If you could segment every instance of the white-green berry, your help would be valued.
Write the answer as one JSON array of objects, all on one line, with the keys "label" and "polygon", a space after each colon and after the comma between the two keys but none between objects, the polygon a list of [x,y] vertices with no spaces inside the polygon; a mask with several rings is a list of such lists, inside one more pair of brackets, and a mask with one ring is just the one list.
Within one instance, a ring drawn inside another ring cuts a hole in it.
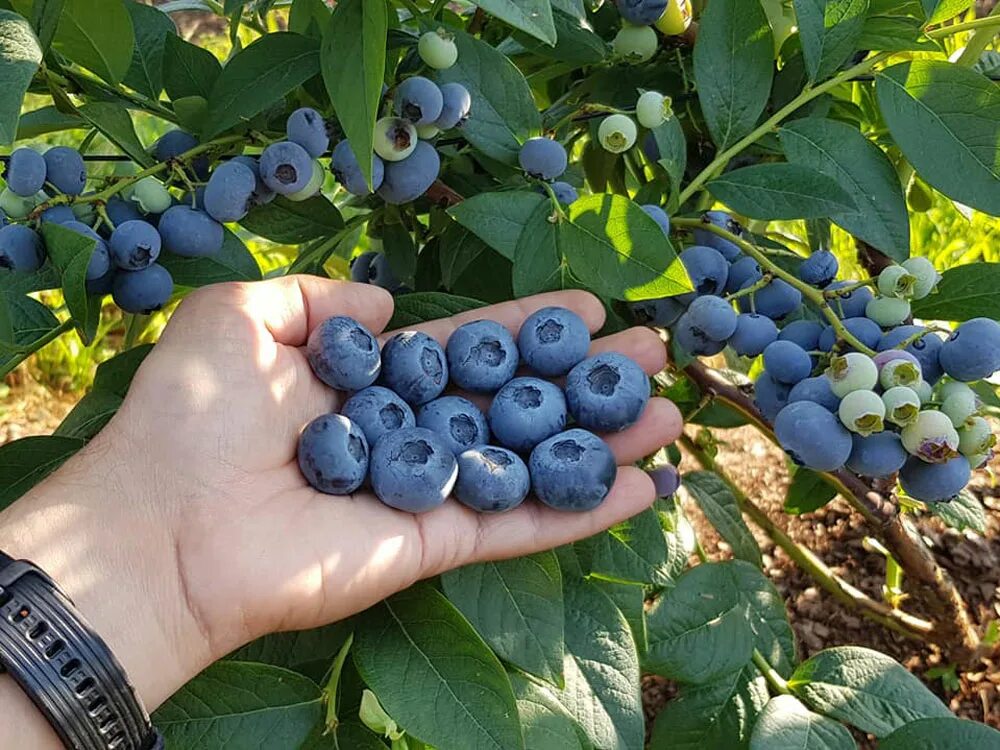
[{"label": "white-green berry", "polygon": [[393,117],[385,117],[376,121],[373,145],[376,154],[386,161],[401,161],[413,153],[419,141],[419,137],[416,128],[409,120]]},{"label": "white-green berry", "polygon": [[920,398],[922,405],[927,403],[933,399],[933,390],[931,385],[925,381],[922,380],[913,386],[913,388]]},{"label": "white-green berry", "polygon": [[912,297],[917,280],[903,265],[890,265],[883,270],[878,277],[877,284],[878,291],[882,296],[908,299]]},{"label": "white-green berry", "polygon": [[11,219],[24,219],[38,204],[37,196],[22,197],[12,192],[9,188],[5,188],[0,195],[0,208],[7,217]]},{"label": "white-green berry", "polygon": [[851,431],[864,436],[883,431],[886,407],[879,395],[869,390],[857,390],[849,393],[841,400],[838,410],[838,415],[842,423]]},{"label": "white-green berry", "polygon": [[621,153],[628,150],[634,145],[637,135],[637,129],[635,123],[630,117],[620,114],[613,114],[605,118],[599,126],[598,137],[600,143],[605,150],[614,153]]},{"label": "white-green berry", "polygon": [[428,31],[420,37],[418,44],[418,54],[425,64],[434,69],[443,70],[450,68],[458,61],[458,51],[453,35],[442,28],[435,31]]},{"label": "white-green berry", "polygon": [[631,63],[641,63],[650,60],[656,53],[658,46],[658,39],[652,27],[646,26],[636,26],[624,24],[613,40],[612,46],[615,56]]},{"label": "white-green berry", "polygon": [[959,442],[958,434],[948,417],[939,411],[925,410],[920,412],[916,420],[902,429],[901,436],[902,443],[907,452],[929,463],[939,463],[949,460],[957,454]]},{"label": "white-green berry", "polygon": [[321,189],[325,179],[326,172],[319,160],[313,160],[313,172],[309,182],[301,190],[285,196],[289,200],[296,202],[304,201],[316,195]]},{"label": "white-green berry", "polygon": [[934,290],[941,278],[934,266],[926,257],[912,257],[903,262],[902,266],[909,273],[914,276],[916,280],[912,290],[912,298],[918,300],[927,296]]},{"label": "white-green berry", "polygon": [[636,106],[636,118],[642,127],[650,129],[656,128],[668,119],[672,114],[672,100],[656,91],[645,91],[639,97]]},{"label": "white-green berry", "polygon": [[879,375],[877,366],[871,358],[861,353],[851,352],[841,356],[834,357],[826,371],[826,375],[830,381],[831,389],[835,395],[841,398],[845,397],[848,393],[859,390],[870,391],[877,385]]},{"label": "white-green berry", "polygon": [[921,402],[919,395],[911,388],[904,386],[894,386],[885,391],[881,396],[885,409],[885,416],[886,420],[900,427],[904,427],[915,422],[920,412]]},{"label": "white-green berry", "polygon": [[950,397],[959,394],[964,394],[976,398],[975,391],[967,384],[963,382],[951,380],[946,380],[939,383],[936,388],[937,397],[938,401],[943,403]]},{"label": "white-green berry", "polygon": [[914,387],[923,379],[920,364],[906,359],[894,359],[889,361],[883,366],[879,376],[879,383],[884,388],[891,388],[895,386],[901,386]]},{"label": "white-green berry", "polygon": [[173,203],[172,197],[164,185],[154,177],[150,176],[143,178],[129,188],[129,199],[136,203],[143,212],[157,214],[165,212]]},{"label": "white-green berry", "polygon": [[909,301],[901,298],[877,296],[867,303],[865,311],[865,316],[884,328],[888,328],[900,325],[909,317],[911,310]]},{"label": "white-green berry", "polygon": [[438,136],[442,131],[434,124],[417,126],[418,137],[422,140],[430,140]]},{"label": "white-green berry", "polygon": [[976,416],[971,418],[958,430],[959,440],[958,449],[963,455],[971,456],[988,453],[996,444],[996,437],[992,432],[989,424],[984,418]]},{"label": "white-green berry", "polygon": [[948,417],[956,428],[960,428],[968,419],[976,414],[980,408],[979,400],[971,389],[963,390],[954,389],[941,403],[940,410]]}]

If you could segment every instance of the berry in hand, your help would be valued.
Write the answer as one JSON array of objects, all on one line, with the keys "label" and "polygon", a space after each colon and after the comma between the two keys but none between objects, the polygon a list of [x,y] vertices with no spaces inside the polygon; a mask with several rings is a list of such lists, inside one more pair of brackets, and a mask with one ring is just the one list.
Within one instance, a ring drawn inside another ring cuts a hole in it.
[{"label": "berry in hand", "polygon": [[413,513],[425,512],[440,506],[451,493],[458,477],[458,465],[454,454],[441,438],[432,431],[418,427],[400,429],[386,433],[373,448],[370,462],[372,487],[381,501],[390,507]]},{"label": "berry in hand", "polygon": [[410,406],[391,390],[381,386],[373,385],[358,391],[345,402],[341,410],[342,415],[358,426],[364,434],[369,446],[374,446],[383,435],[394,430],[416,427],[416,419]]},{"label": "berry in hand", "polygon": [[478,393],[493,393],[513,378],[519,362],[518,350],[512,335],[505,327],[495,321],[479,320],[462,325],[452,333],[445,347],[451,380],[461,388]]},{"label": "berry in hand", "polygon": [[480,512],[489,513],[505,512],[520,505],[530,491],[530,478],[528,469],[523,460],[515,453],[502,447],[482,445],[465,451],[458,456],[458,478],[454,490],[455,497],[465,505]]},{"label": "berry in hand", "polygon": [[57,146],[49,149],[43,155],[46,166],[46,180],[60,192],[69,195],[80,195],[84,190],[87,179],[87,173],[83,158],[77,149],[64,146]]},{"label": "berry in hand", "polygon": [[357,489],[364,482],[369,466],[369,446],[364,434],[358,426],[342,415],[328,414],[319,417],[308,424],[300,435],[297,453],[298,464],[303,475],[311,486],[321,492],[333,495],[348,495]]},{"label": "berry in hand", "polygon": [[559,387],[547,381],[529,377],[519,377],[507,382],[495,396],[488,412],[488,423],[493,434],[500,444],[517,452],[526,453],[544,440],[565,428],[567,417],[566,398]]},{"label": "berry in hand", "polygon": [[355,320],[345,316],[336,316],[327,319],[313,329],[308,338],[306,349],[307,358],[316,376],[330,387],[342,390],[359,390],[371,385],[379,376],[381,361],[378,344],[371,332]]},{"label": "berry in hand", "polygon": [[593,433],[578,428],[559,433],[538,444],[532,451],[528,464],[532,487],[538,499],[546,505],[558,510],[577,511],[588,511],[600,505],[610,491],[617,474],[617,466],[615,458],[607,444]]},{"label": "berry in hand", "polygon": [[289,117],[286,123],[286,134],[289,141],[296,143],[300,146],[314,159],[319,157],[325,153],[329,146],[329,137],[325,121],[320,113],[311,107],[303,107],[294,111]]},{"label": "berry in hand", "polygon": [[449,375],[445,353],[438,342],[423,332],[407,331],[395,335],[383,346],[381,384],[391,389],[412,406],[424,404],[438,397],[447,385]]},{"label": "berry in hand", "polygon": [[118,268],[133,271],[140,270],[147,267],[159,257],[162,242],[160,235],[156,228],[144,221],[129,221],[117,226],[110,237],[110,248],[112,259]]},{"label": "berry in hand", "polygon": [[582,318],[573,311],[559,307],[545,307],[530,315],[523,323],[518,334],[517,347],[523,361],[535,372],[544,377],[556,377],[566,374],[586,357],[591,341],[590,332]]},{"label": "berry in hand", "polygon": [[650,391],[649,380],[645,373],[632,359],[616,352],[606,352],[585,359],[571,370],[567,377],[565,394],[569,412],[581,427],[596,432],[617,432],[635,423],[641,415],[649,399]]},{"label": "berry in hand", "polygon": [[817,471],[834,471],[842,467],[850,456],[852,445],[851,435],[836,416],[818,404],[807,401],[797,401],[786,406],[780,411],[774,421],[774,430],[778,442],[796,463]]},{"label": "berry in hand", "polygon": [[522,169],[530,176],[545,180],[553,180],[561,176],[566,170],[568,163],[568,158],[565,148],[559,142],[543,137],[534,137],[524,143],[519,152],[519,163]]},{"label": "berry in hand", "polygon": [[458,60],[458,51],[453,35],[441,27],[435,31],[428,31],[421,36],[418,42],[418,53],[422,61],[431,68],[438,70],[450,69]]},{"label": "berry in hand", "polygon": [[970,319],[958,326],[941,346],[939,354],[940,365],[947,374],[956,380],[967,382],[988,378],[1000,369],[1000,324],[989,318],[982,317]]},{"label": "berry in hand", "polygon": [[881,397],[872,391],[862,390],[856,390],[845,395],[841,401],[838,410],[838,415],[842,423],[851,431],[866,436],[883,431],[886,406]]},{"label": "berry in hand", "polygon": [[456,456],[469,449],[489,442],[489,430],[485,416],[473,403],[464,398],[456,396],[443,396],[427,403],[422,406],[416,416],[417,427],[425,428],[437,434]]}]

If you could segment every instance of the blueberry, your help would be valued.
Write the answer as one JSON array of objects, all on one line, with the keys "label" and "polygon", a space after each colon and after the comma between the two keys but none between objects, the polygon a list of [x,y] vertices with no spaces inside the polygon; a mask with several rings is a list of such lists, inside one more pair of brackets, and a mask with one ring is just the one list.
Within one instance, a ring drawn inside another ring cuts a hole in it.
[{"label": "blueberry", "polygon": [[886,412],[886,406],[881,397],[873,391],[861,390],[856,390],[844,395],[838,408],[838,415],[842,423],[852,432],[865,436],[883,431]]},{"label": "blueberry", "polygon": [[108,270],[102,276],[86,281],[86,290],[88,295],[103,297],[112,293],[114,279],[116,275],[117,269],[109,263]]},{"label": "blueberry", "polygon": [[567,417],[566,399],[561,389],[549,382],[535,378],[519,377],[508,382],[495,396],[488,412],[489,425],[497,441],[506,447],[519,452],[527,452],[543,440],[565,429]]},{"label": "blueberry", "polygon": [[[361,168],[348,141],[343,139],[333,150],[331,162],[331,169],[336,179],[349,193],[359,196],[365,196],[371,193],[361,171]],[[384,163],[379,156],[373,154],[372,173],[372,186],[375,191],[381,186],[384,178]]]},{"label": "blueberry", "polygon": [[707,337],[704,333],[691,319],[685,311],[679,318],[673,331],[673,335],[678,345],[684,351],[695,356],[712,356],[721,352],[726,347],[726,341],[716,341]]},{"label": "blueberry", "polygon": [[439,70],[451,68],[458,60],[458,50],[453,35],[442,28],[432,31],[428,31],[421,36],[418,42],[418,53],[422,61],[430,67]]},{"label": "blueberry", "polygon": [[414,76],[403,81],[397,88],[393,97],[393,110],[396,115],[406,119],[418,126],[433,124],[441,116],[443,108],[443,95],[441,89],[432,81],[422,76]]},{"label": "blueberry", "polygon": [[913,293],[918,279],[903,266],[893,264],[883,269],[877,278],[877,287],[879,294],[886,297],[903,298],[909,299],[913,297]]},{"label": "blueberry", "polygon": [[568,374],[566,384],[566,401],[570,413],[581,427],[597,432],[617,432],[635,423],[641,415],[649,399],[650,389],[648,377],[635,361],[619,353],[607,352],[590,357],[577,365]]},{"label": "blueberry", "polygon": [[731,294],[752,285],[763,278],[763,273],[757,261],[749,256],[745,256],[733,262],[729,269],[725,292]]},{"label": "blueberry", "polygon": [[412,155],[418,144],[418,133],[415,126],[409,121],[402,118],[392,117],[384,117],[376,122],[374,140],[374,152],[387,162],[401,161]]},{"label": "blueberry", "polygon": [[45,249],[41,239],[35,231],[25,226],[17,224],[10,224],[0,228],[0,269],[4,269],[17,272],[31,272],[40,268],[45,259]]},{"label": "blueberry", "polygon": [[125,270],[142,270],[158,259],[162,243],[160,235],[156,228],[147,222],[140,221],[129,221],[117,226],[111,236],[110,247],[112,258],[116,266]]},{"label": "blueberry", "polygon": [[667,5],[667,0],[615,0],[615,4],[622,17],[629,22],[638,25],[653,25],[663,14]]},{"label": "blueberry", "polygon": [[[863,344],[870,349],[875,349],[882,337],[882,331],[878,324],[866,317],[845,318],[842,323],[848,331]],[[827,326],[823,331],[817,343],[818,349],[827,352],[832,351],[837,341],[837,332],[832,326]],[[843,349],[852,351],[853,347],[843,344]]]},{"label": "blueberry", "polygon": [[738,316],[736,328],[728,343],[736,353],[742,356],[755,357],[761,354],[768,345],[777,340],[778,334],[776,325],[770,318],[757,314],[742,313]]},{"label": "blueberry", "polygon": [[134,203],[124,200],[118,196],[114,196],[107,201],[105,209],[112,223],[116,226],[132,220],[143,220],[144,216],[138,209]]},{"label": "blueberry", "polygon": [[641,209],[654,220],[661,229],[665,235],[669,235],[670,231],[670,219],[666,212],[659,206],[650,204],[640,205]]},{"label": "blueberry", "polygon": [[47,150],[43,156],[46,166],[46,181],[55,187],[59,192],[70,195],[80,195],[84,190],[87,179],[87,173],[83,158],[77,149],[64,146],[56,146]]},{"label": "blueberry", "polygon": [[0,209],[8,219],[22,219],[27,217],[41,201],[40,195],[34,195],[30,197],[22,197],[16,194],[7,186],[0,194]]},{"label": "blueberry", "polygon": [[402,161],[390,162],[385,165],[384,180],[377,194],[388,203],[396,205],[410,202],[418,198],[426,192],[438,177],[440,170],[440,157],[432,145],[424,141],[419,141],[411,154]]},{"label": "blueberry", "polygon": [[1000,324],[989,318],[982,317],[970,319],[958,326],[940,348],[939,359],[942,368],[948,375],[957,380],[965,382],[988,378],[1000,368]]},{"label": "blueberry", "polygon": [[306,348],[307,357],[315,375],[330,387],[342,390],[359,390],[371,385],[379,376],[381,360],[377,341],[368,329],[353,319],[345,316],[335,316],[324,321],[310,333]]},{"label": "blueberry", "polygon": [[301,189],[285,196],[289,201],[299,202],[307,200],[318,194],[322,187],[327,173],[318,158],[312,161],[312,173],[306,185]]},{"label": "blueberry", "polygon": [[530,139],[523,144],[519,153],[519,163],[522,169],[529,175],[536,178],[547,180],[554,180],[564,173],[568,164],[568,158],[565,148],[559,142],[543,137],[536,137]]},{"label": "blueberry", "polygon": [[798,270],[798,275],[801,280],[816,287],[825,287],[834,280],[839,270],[839,264],[837,258],[832,252],[825,250],[820,250],[811,254],[807,259],[803,261]]},{"label": "blueberry", "polygon": [[903,262],[902,267],[916,279],[911,291],[913,299],[922,299],[931,293],[937,285],[941,278],[932,263],[925,257],[913,257]]},{"label": "blueberry", "polygon": [[696,245],[685,249],[680,255],[680,259],[686,270],[694,288],[695,292],[684,297],[689,300],[699,295],[719,295],[724,291],[728,278],[729,264],[719,251],[707,246]]},{"label": "blueberry", "polygon": [[267,187],[281,195],[288,195],[299,191],[306,187],[313,175],[313,162],[308,152],[298,144],[287,140],[269,145],[260,156],[259,163],[260,176]]},{"label": "blueberry", "polygon": [[295,110],[288,118],[286,124],[286,133],[288,140],[299,145],[313,158],[317,158],[324,154],[329,146],[329,139],[326,124],[321,114],[311,107],[305,107]]},{"label": "blueberry", "polygon": [[911,497],[924,502],[942,502],[950,500],[960,492],[968,483],[971,477],[971,469],[968,459],[963,456],[957,456],[943,463],[929,464],[916,457],[909,458],[900,471],[899,480],[902,487]]},{"label": "blueberry", "polygon": [[371,458],[371,480],[374,491],[382,502],[397,509],[413,513],[429,511],[441,505],[451,492],[457,479],[458,467],[454,454],[441,438],[432,431],[421,428],[405,428],[386,433],[375,446]]},{"label": "blueberry", "polygon": [[652,59],[658,49],[658,38],[654,30],[647,26],[635,26],[624,24],[612,41],[612,49],[614,56],[621,59],[630,64],[639,64]]},{"label": "blueberry", "polygon": [[737,323],[737,315],[730,303],[720,297],[712,295],[706,295],[697,298],[690,305],[686,314],[688,323],[698,329],[703,336],[711,341],[722,342],[728,340],[735,331]]},{"label": "blueberry", "polygon": [[244,164],[234,161],[230,161],[216,167],[208,181],[204,197],[205,209],[212,218],[221,223],[238,221],[246,215],[252,205],[256,186],[256,177],[251,169]]},{"label": "blueberry", "polygon": [[788,404],[791,387],[775,380],[767,373],[763,372],[755,381],[755,404],[767,421],[773,422],[781,410]]},{"label": "blueberry", "polygon": [[393,271],[386,255],[382,253],[377,253],[368,266],[368,283],[369,283],[394,293],[399,288],[401,284]]},{"label": "blueberry", "polygon": [[174,202],[174,198],[162,183],[154,177],[148,176],[140,180],[129,188],[128,195],[129,200],[137,203],[142,211],[146,213],[160,214],[167,210]]},{"label": "blueberry", "polygon": [[358,391],[345,402],[341,410],[342,415],[349,419],[362,430],[370,446],[374,446],[383,435],[394,430],[416,427],[416,421],[411,407],[392,391],[381,386],[373,385]]},{"label": "blueberry", "polygon": [[299,438],[297,456],[300,469],[307,482],[318,491],[333,495],[348,495],[360,487],[366,476],[369,465],[369,445],[362,430],[349,419],[339,414],[328,414],[316,418],[305,427]]},{"label": "blueberry", "polygon": [[[875,296],[869,287],[860,287],[828,299],[829,305],[840,318],[859,318],[864,316],[868,304]],[[855,280],[845,280],[847,281],[833,282],[825,287],[825,291],[833,291],[857,284]]]},{"label": "blueberry", "polygon": [[118,271],[113,279],[112,295],[116,304],[125,312],[148,314],[160,309],[169,299],[173,291],[173,281],[169,272],[161,265],[155,263],[140,271]]},{"label": "blueberry", "polygon": [[353,258],[350,262],[350,269],[351,281],[359,283],[369,283],[369,273],[373,260],[380,254],[374,251],[367,251]]},{"label": "blueberry", "polygon": [[675,494],[681,485],[681,476],[677,468],[671,464],[666,464],[647,471],[648,475],[653,482],[657,498],[666,498]]},{"label": "blueberry", "polygon": [[[578,199],[579,195],[576,189],[568,183],[561,181],[554,181],[550,186],[554,195],[559,203],[564,206],[570,205]],[[546,194],[544,188],[538,186],[538,193]]]},{"label": "blueberry", "polygon": [[878,368],[872,359],[865,354],[852,352],[832,358],[830,365],[825,372],[825,376],[830,380],[831,389],[838,397],[842,398],[852,391],[861,390],[873,390],[878,382]]},{"label": "blueberry", "polygon": [[106,274],[112,265],[111,256],[107,243],[89,226],[78,221],[62,223],[62,226],[95,241],[95,245],[91,255],[86,273],[86,280],[95,281]]},{"label": "blueberry", "polygon": [[471,97],[469,92],[462,84],[453,82],[444,84],[440,88],[443,100],[442,112],[435,122],[435,126],[441,130],[448,130],[452,128],[459,127],[465,122],[471,112]]},{"label": "blueberry", "polygon": [[920,412],[912,423],[901,429],[902,446],[912,455],[929,463],[941,463],[953,457],[958,451],[960,437],[949,417],[939,411],[926,410]]},{"label": "blueberry", "polygon": [[641,148],[648,161],[655,162],[659,161],[661,155],[659,149],[654,133],[650,131],[646,133],[641,142]]},{"label": "blueberry", "polygon": [[773,378],[778,381],[789,385],[793,385],[808,377],[812,370],[812,360],[809,354],[803,348],[791,341],[778,340],[767,346],[763,353],[763,358],[765,371]]},{"label": "blueberry", "polygon": [[632,148],[637,138],[637,128],[635,123],[629,115],[619,114],[613,114],[604,118],[600,124],[598,131],[598,141],[606,151],[617,154],[622,153]]},{"label": "blueberry", "polygon": [[[696,228],[694,232],[694,240],[697,245],[710,247],[720,252],[727,261],[733,262],[740,258],[743,254],[738,245],[706,229]],[[702,223],[712,225],[725,230],[737,236],[743,237],[743,227],[728,212],[713,210],[702,214]]]},{"label": "blueberry", "polygon": [[802,303],[802,297],[800,291],[783,280],[776,278],[762,288],[747,296],[741,297],[738,301],[741,311],[745,312],[751,309],[750,295],[753,299],[752,304],[756,312],[767,316],[775,320],[779,320],[798,309]]},{"label": "blueberry", "polygon": [[[263,205],[272,201],[276,195],[274,191],[266,185],[261,177],[259,159],[255,157],[247,155],[239,155],[234,157],[231,161],[240,163],[246,166],[253,172],[255,179],[255,188],[252,197],[252,205]],[[202,202],[200,206],[196,200],[195,207],[204,209],[203,200],[203,188],[198,188],[202,190]],[[191,201],[187,201],[189,205]]]},{"label": "blueberry", "polygon": [[32,197],[41,190],[45,183],[47,168],[45,160],[41,154],[30,148],[23,147],[17,149],[9,156],[4,176],[8,187],[15,194],[22,197]]},{"label": "blueberry", "polygon": [[186,205],[177,205],[164,212],[158,223],[158,228],[162,241],[163,248],[177,255],[187,257],[201,257],[214,255],[220,251],[224,242],[224,228],[204,211],[194,209]]},{"label": "blueberry", "polygon": [[458,478],[454,489],[455,497],[465,505],[477,511],[490,513],[507,511],[521,505],[530,488],[529,469],[518,455],[509,450],[494,446],[480,446],[465,451],[458,456]]},{"label": "blueberry", "polygon": [[637,120],[642,127],[650,129],[660,127],[672,114],[672,100],[657,91],[646,90],[638,98],[635,108]]},{"label": "blueberry", "polygon": [[884,431],[865,437],[856,434],[852,438],[852,450],[846,465],[849,470],[861,476],[873,478],[884,478],[893,475],[903,466],[907,459],[907,454],[902,446],[899,435],[892,432]]},{"label": "blueberry", "polygon": [[449,375],[445,353],[437,341],[423,332],[407,331],[395,335],[383,346],[381,383],[396,392],[399,396],[412,405],[421,405],[438,397],[447,385]]},{"label": "blueberry", "polygon": [[540,443],[532,450],[529,462],[529,471],[533,490],[538,499],[546,505],[558,510],[575,511],[588,511],[597,507],[606,497],[615,481],[617,470],[616,460],[607,444],[594,434],[582,429],[572,429],[557,434]]},{"label": "blueberry", "polygon": [[545,377],[554,377],[564,375],[585,358],[590,347],[591,339],[589,329],[581,317],[572,311],[561,307],[545,307],[529,315],[522,324],[517,339],[517,347],[523,361],[536,373]]},{"label": "blueberry", "polygon": [[799,401],[786,405],[774,420],[774,429],[778,442],[796,463],[817,471],[834,471],[844,466],[852,450],[851,435],[831,412],[819,405],[808,401]]},{"label": "blueberry", "polygon": [[[175,158],[199,145],[199,141],[192,135],[180,129],[174,129],[167,132],[157,140],[153,147],[152,152],[154,159],[158,162],[164,162]],[[197,157],[192,164],[194,172],[200,177],[205,177],[208,173],[209,163],[206,157]]]},{"label": "blueberry", "polygon": [[446,346],[446,353],[451,380],[461,388],[478,393],[493,393],[513,377],[519,362],[518,350],[513,337],[505,327],[495,321],[479,320],[462,325],[451,334]]},{"label": "blueberry", "polygon": [[904,427],[914,423],[919,417],[919,413],[922,402],[918,393],[910,387],[902,386],[894,386],[887,389],[881,396],[885,409],[886,419],[896,425]]},{"label": "blueberry", "polygon": [[883,388],[891,388],[895,386],[901,386],[914,387],[922,381],[922,369],[918,360],[907,352],[898,350],[892,350],[878,354],[873,358],[879,370],[879,382]]},{"label": "blueberry", "polygon": [[55,205],[46,209],[40,214],[40,223],[49,223],[62,224],[77,220],[71,209],[68,205]]},{"label": "blueberry", "polygon": [[906,299],[890,297],[877,296],[867,303],[865,313],[866,317],[872,320],[882,327],[888,328],[900,325],[910,316],[911,312],[910,302]]},{"label": "blueberry", "polygon": [[796,320],[785,325],[781,330],[778,336],[778,340],[794,342],[807,351],[817,350],[819,341],[824,329],[824,325],[816,321],[810,320]]},{"label": "blueberry", "polygon": [[[905,347],[905,351],[910,353],[919,361],[924,380],[933,385],[941,378],[943,371],[939,355],[944,343],[936,333],[929,333]],[[922,326],[910,325],[903,325],[883,334],[876,347],[879,352],[894,349],[900,344],[914,335],[929,330]]]},{"label": "blueberry", "polygon": [[437,434],[457,456],[466,450],[489,442],[489,431],[486,419],[480,409],[467,399],[456,396],[444,396],[424,404],[420,409],[416,417],[417,426],[430,430]]},{"label": "blueberry", "polygon": [[817,376],[803,379],[794,385],[788,393],[787,402],[792,403],[800,401],[809,401],[818,404],[833,413],[838,413],[841,399],[832,391],[830,380],[824,376]]},{"label": "blueberry", "polygon": [[685,311],[685,307],[675,296],[632,303],[628,306],[638,321],[644,324],[665,328],[674,324]]}]

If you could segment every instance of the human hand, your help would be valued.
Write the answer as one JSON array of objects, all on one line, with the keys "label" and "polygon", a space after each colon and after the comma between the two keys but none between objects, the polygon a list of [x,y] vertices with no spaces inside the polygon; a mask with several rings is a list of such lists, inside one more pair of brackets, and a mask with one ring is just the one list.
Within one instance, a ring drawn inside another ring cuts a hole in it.
[{"label": "human hand", "polygon": [[[682,419],[671,402],[653,398],[637,425],[607,439],[622,466],[610,495],[596,511],[580,514],[558,512],[531,501],[504,515],[482,515],[451,500],[430,513],[414,515],[390,509],[366,491],[342,498],[319,494],[305,483],[295,461],[297,433],[312,418],[338,408],[342,397],[313,376],[302,350],[311,329],[331,315],[349,315],[378,333],[392,316],[392,297],[378,288],[310,277],[289,277],[252,284],[226,284],[195,292],[177,309],[160,342],[140,368],[120,412],[87,448],[0,518],[0,549],[34,559],[68,590],[123,660],[148,704],[155,706],[206,665],[253,638],[269,632],[313,627],[346,617],[417,581],[467,563],[527,554],[589,536],[646,508],[655,497],[651,481],[631,463],[678,437]],[[577,311],[594,331],[603,323],[603,306],[584,292],[558,292],[489,307],[419,326],[442,343],[460,323],[481,318],[496,319],[515,332],[526,315],[546,305],[561,305]],[[663,343],[649,329],[637,328],[596,341],[591,351],[615,350],[633,357],[650,375],[665,366]],[[113,591],[129,605],[117,610],[133,618],[128,627],[108,617],[98,598]],[[66,543],[61,552],[45,551],[55,536]],[[8,541],[18,523],[27,542]]]}]

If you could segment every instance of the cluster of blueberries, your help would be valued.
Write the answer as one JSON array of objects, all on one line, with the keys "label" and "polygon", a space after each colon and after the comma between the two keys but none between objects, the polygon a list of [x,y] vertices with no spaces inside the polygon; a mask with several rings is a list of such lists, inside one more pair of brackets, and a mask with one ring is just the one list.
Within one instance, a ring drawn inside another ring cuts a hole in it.
[{"label": "cluster of blueberries", "polygon": [[[649,400],[649,378],[632,359],[614,352],[587,357],[591,339],[586,325],[578,315],[564,308],[547,307],[527,317],[516,338],[496,321],[478,319],[454,330],[445,347],[423,332],[409,331],[394,335],[380,350],[376,338],[358,322],[346,317],[332,317],[311,332],[306,355],[317,377],[332,388],[351,393],[340,412],[320,416],[304,428],[298,444],[298,462],[305,479],[321,493],[349,495],[367,480],[382,503],[407,512],[425,512],[442,504],[451,493],[469,508],[488,513],[507,511],[521,504],[531,489],[545,505],[562,510],[587,511],[602,503],[616,478],[616,457],[599,434],[620,431],[636,422]],[[471,396],[442,395],[449,385]],[[535,375],[517,375],[522,364]],[[564,388],[550,380],[565,377]],[[482,410],[473,400],[490,405]]]},{"label": "cluster of blueberries", "polygon": [[[949,501],[969,482],[971,471],[989,461],[996,441],[971,384],[1000,371],[1000,323],[984,317],[963,322],[945,340],[930,328],[909,324],[910,302],[933,292],[940,277],[930,262],[920,257],[889,266],[870,282],[835,281],[839,268],[834,254],[819,250],[801,263],[796,274],[803,282],[830,292],[828,302],[846,331],[877,356],[853,350],[834,327],[808,317],[800,290],[780,278],[766,279],[759,265],[733,242],[704,229],[695,231],[695,244],[679,256],[696,289],[688,294],[635,304],[632,309],[645,321],[671,328],[677,344],[692,355],[715,355],[729,345],[739,356],[762,357],[763,370],[755,382],[755,401],[763,416],[773,423],[778,442],[798,464],[825,472],[845,467],[863,477],[882,479],[896,477],[909,496],[925,502]],[[739,236],[743,228],[726,212],[710,211],[702,219]]]},{"label": "cluster of blueberries", "polygon": [[615,0],[615,5],[624,22],[613,42],[613,49],[617,57],[627,62],[635,64],[646,62],[654,56],[659,46],[658,40],[654,27],[667,36],[682,34],[688,27],[692,19],[690,0]]}]

